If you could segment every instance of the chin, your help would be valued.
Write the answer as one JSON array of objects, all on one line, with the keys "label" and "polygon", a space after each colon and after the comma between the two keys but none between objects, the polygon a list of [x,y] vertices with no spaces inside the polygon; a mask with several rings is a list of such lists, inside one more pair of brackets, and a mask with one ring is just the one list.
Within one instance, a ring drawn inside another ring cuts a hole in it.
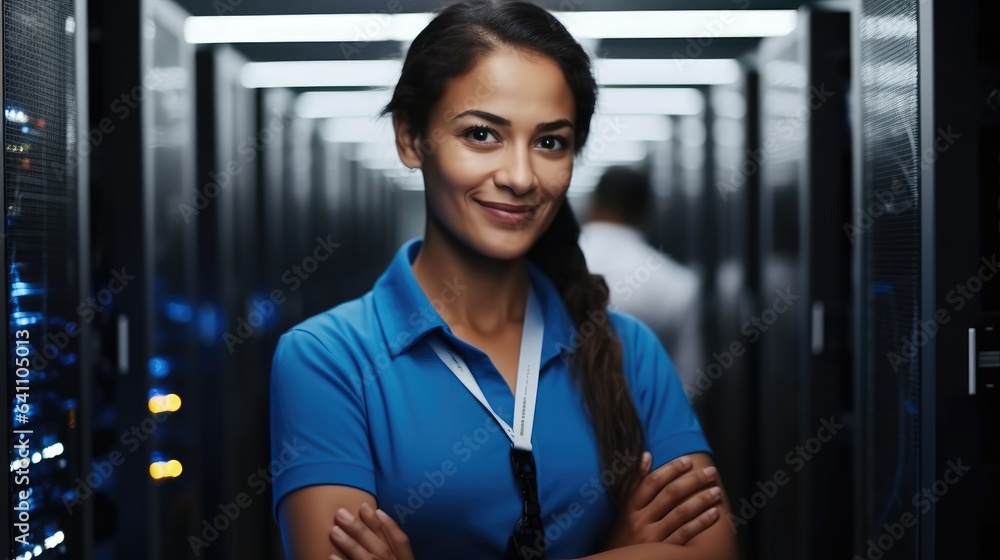
[{"label": "chin", "polygon": [[474,235],[473,242],[469,244],[478,252],[487,257],[500,260],[514,260],[526,256],[537,240],[538,236],[529,231],[511,232],[481,230]]}]

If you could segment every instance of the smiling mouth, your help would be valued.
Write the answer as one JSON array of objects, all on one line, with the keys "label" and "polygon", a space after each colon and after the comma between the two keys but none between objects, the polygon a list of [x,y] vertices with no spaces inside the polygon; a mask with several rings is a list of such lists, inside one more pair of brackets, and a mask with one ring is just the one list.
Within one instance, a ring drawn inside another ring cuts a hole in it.
[{"label": "smiling mouth", "polygon": [[494,202],[484,201],[473,199],[477,203],[484,209],[486,213],[494,219],[504,225],[511,226],[517,226],[525,224],[534,217],[537,206],[525,205],[526,204],[516,205]]}]

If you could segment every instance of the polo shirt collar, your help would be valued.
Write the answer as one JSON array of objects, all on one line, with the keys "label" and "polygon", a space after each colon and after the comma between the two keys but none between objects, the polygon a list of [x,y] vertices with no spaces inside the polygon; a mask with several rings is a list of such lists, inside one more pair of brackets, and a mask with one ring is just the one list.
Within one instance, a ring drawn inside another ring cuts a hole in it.
[{"label": "polo shirt collar", "polygon": [[[429,332],[439,329],[451,331],[418,283],[412,269],[412,263],[418,252],[423,240],[417,236],[405,242],[397,252],[389,265],[373,285],[373,300],[379,326],[389,355],[394,358],[406,351]],[[529,276],[542,308],[544,325],[542,349],[542,366],[565,351],[570,352],[574,349],[570,341],[574,331],[573,322],[555,285],[533,262],[528,261]]]}]

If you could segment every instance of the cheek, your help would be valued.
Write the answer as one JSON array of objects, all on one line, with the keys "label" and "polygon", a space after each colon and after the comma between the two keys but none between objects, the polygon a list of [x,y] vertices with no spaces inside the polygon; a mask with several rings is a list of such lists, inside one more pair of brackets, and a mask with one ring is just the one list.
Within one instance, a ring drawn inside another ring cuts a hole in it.
[{"label": "cheek", "polygon": [[549,160],[536,165],[536,174],[542,188],[550,194],[561,195],[567,190],[570,182],[573,170],[573,159],[566,159],[564,160]]},{"label": "cheek", "polygon": [[482,154],[471,153],[467,150],[463,150],[459,147],[449,144],[443,147],[439,152],[436,164],[438,174],[441,181],[455,188],[462,190],[467,190],[483,184],[490,177],[492,168],[489,159]]}]

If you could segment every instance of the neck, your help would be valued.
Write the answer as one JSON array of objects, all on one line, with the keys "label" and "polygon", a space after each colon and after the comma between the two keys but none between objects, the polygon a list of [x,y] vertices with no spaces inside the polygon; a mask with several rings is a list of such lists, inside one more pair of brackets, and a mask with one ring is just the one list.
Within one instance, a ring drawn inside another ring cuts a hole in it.
[{"label": "neck", "polygon": [[608,211],[602,208],[592,208],[589,212],[587,217],[589,222],[603,222],[623,225],[637,229],[641,226],[637,225],[625,219],[617,213]]},{"label": "neck", "polygon": [[[527,269],[526,257],[510,260],[496,259],[482,255],[428,221],[422,245],[412,264],[414,275],[429,300],[447,302],[435,307],[446,323],[454,330],[467,330],[486,336],[497,333],[513,324],[522,325],[530,282]],[[442,293],[448,285],[456,286],[457,297],[442,297]]]}]

